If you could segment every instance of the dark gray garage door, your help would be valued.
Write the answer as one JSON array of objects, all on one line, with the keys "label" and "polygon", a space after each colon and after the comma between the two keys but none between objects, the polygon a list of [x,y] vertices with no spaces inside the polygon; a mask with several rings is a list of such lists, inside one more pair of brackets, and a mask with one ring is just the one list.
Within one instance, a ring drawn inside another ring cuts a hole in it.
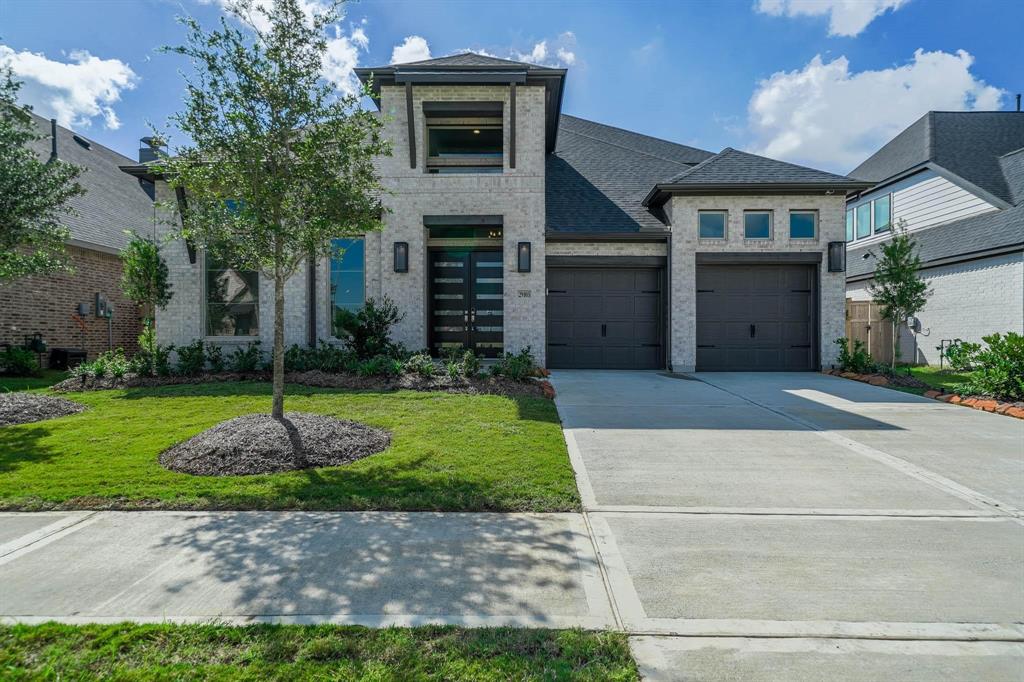
[{"label": "dark gray garage door", "polygon": [[656,268],[567,268],[549,267],[547,271],[547,365],[552,368],[657,369],[663,367],[662,281],[663,270]]},{"label": "dark gray garage door", "polygon": [[716,265],[697,265],[697,371],[781,371],[810,370],[814,368],[816,335],[815,294],[815,267],[806,265]]}]

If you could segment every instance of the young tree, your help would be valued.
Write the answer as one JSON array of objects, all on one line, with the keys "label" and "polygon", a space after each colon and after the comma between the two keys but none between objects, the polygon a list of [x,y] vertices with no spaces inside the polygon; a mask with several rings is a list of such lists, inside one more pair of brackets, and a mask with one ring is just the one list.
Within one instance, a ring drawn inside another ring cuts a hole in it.
[{"label": "young tree", "polygon": [[173,295],[168,268],[160,253],[159,244],[153,239],[130,232],[131,239],[120,254],[123,270],[121,287],[125,297],[139,305],[142,309],[147,324],[151,323],[157,308],[165,307]]},{"label": "young tree", "polygon": [[67,268],[65,245],[70,233],[61,223],[61,217],[72,213],[68,201],[86,191],[75,181],[83,169],[57,159],[44,161],[29,147],[29,143],[43,138],[34,127],[29,107],[17,105],[17,94],[21,86],[9,67],[0,67],[0,283],[33,274],[45,273]]},{"label": "young tree", "polygon": [[879,248],[882,254],[878,260],[872,282],[868,288],[874,302],[880,305],[882,316],[890,321],[893,326],[893,353],[892,368],[895,369],[899,350],[899,325],[918,312],[924,307],[931,292],[926,282],[919,277],[920,259],[916,252],[916,245],[912,237],[907,233],[903,220],[896,225],[893,237]]},{"label": "young tree", "polygon": [[228,7],[230,18],[242,27],[223,19],[216,30],[206,31],[191,17],[182,20],[188,31],[187,44],[167,50],[190,58],[195,74],[188,78],[185,108],[171,119],[192,141],[161,164],[170,186],[184,189],[187,202],[181,235],[232,267],[258,271],[274,283],[273,417],[283,418],[285,284],[305,261],[331,254],[331,238],[361,235],[382,228],[381,185],[372,162],[374,157],[391,151],[381,134],[382,123],[376,115],[358,107],[361,94],[342,96],[321,77],[326,47],[325,30],[339,19],[338,2],[322,13],[305,14],[301,0],[273,0],[272,4],[237,0]]}]

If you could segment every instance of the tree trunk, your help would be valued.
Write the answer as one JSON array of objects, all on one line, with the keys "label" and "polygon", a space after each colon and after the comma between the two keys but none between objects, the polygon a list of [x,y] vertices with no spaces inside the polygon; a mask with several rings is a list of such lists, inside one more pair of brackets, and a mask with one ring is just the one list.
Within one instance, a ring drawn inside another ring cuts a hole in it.
[{"label": "tree trunk", "polygon": [[276,256],[274,284],[275,291],[274,337],[273,360],[273,396],[272,417],[276,419],[283,419],[284,408],[284,292],[285,278],[280,263],[281,246],[279,240],[275,248]]},{"label": "tree trunk", "polygon": [[898,332],[897,324],[895,319],[892,320],[892,362],[891,367],[894,374],[897,361],[897,356],[899,349],[899,344],[897,336]]}]

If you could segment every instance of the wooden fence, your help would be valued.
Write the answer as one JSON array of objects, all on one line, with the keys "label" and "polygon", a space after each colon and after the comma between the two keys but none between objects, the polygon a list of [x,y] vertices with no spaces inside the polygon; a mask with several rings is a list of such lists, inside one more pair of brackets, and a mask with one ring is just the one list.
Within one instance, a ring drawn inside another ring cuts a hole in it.
[{"label": "wooden fence", "polygon": [[893,355],[892,343],[893,337],[893,330],[891,322],[882,318],[879,305],[869,301],[854,301],[846,298],[846,338],[850,340],[851,348],[855,340],[861,341],[874,360],[880,363],[891,363]]}]

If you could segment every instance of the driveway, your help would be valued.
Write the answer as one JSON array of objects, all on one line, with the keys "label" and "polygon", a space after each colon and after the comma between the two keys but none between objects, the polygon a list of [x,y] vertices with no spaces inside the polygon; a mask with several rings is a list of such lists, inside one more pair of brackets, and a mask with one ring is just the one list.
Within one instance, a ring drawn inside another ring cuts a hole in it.
[{"label": "driveway", "polygon": [[1024,422],[820,374],[707,374],[677,379],[653,372],[556,372],[557,402],[591,528],[620,626],[639,634],[633,645],[643,670],[650,679],[880,679],[899,671],[900,679],[1024,679],[1024,526]]}]

